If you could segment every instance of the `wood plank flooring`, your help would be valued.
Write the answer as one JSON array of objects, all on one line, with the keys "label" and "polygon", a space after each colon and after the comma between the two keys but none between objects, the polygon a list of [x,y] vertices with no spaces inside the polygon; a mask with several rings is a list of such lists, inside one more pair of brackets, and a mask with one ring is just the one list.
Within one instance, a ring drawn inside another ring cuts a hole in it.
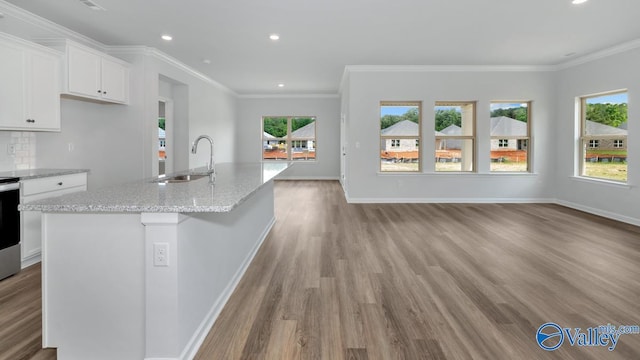
[{"label": "wood plank flooring", "polygon": [[41,349],[42,337],[41,286],[41,268],[39,263],[24,270],[13,276],[0,281],[0,359],[5,360],[56,360],[56,349]]},{"label": "wood plank flooring", "polygon": [[276,181],[276,224],[206,339],[195,359],[581,359],[640,359],[640,335],[622,335],[614,352],[598,347],[571,347],[567,341],[555,352],[544,351],[536,344],[535,335],[539,325],[553,321],[564,327],[586,328],[601,325],[640,325],[640,228],[608,220],[555,205],[529,204],[347,204],[338,182]]},{"label": "wood plank flooring", "polygon": [[[640,228],[553,205],[527,204],[346,204],[339,183],[329,181],[276,181],[276,224],[195,357],[200,360],[235,359],[640,359],[640,335],[622,335],[614,352],[598,347],[572,347],[566,342],[554,353],[541,350],[534,339],[537,328],[545,322],[555,322],[563,326],[584,328],[600,325],[640,325]],[[55,359],[55,350],[40,350],[40,269],[38,264],[0,283],[0,359]]]}]

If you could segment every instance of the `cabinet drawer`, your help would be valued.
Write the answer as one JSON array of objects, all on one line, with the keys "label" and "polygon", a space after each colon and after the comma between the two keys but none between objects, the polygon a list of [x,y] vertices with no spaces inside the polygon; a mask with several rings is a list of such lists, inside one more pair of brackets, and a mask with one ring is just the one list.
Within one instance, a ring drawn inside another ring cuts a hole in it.
[{"label": "cabinet drawer", "polygon": [[83,187],[83,190],[86,190],[87,177],[87,173],[80,173],[78,174],[74,174],[59,176],[48,177],[30,180],[26,180],[22,182],[22,197],[54,191],[59,191],[79,187]]}]

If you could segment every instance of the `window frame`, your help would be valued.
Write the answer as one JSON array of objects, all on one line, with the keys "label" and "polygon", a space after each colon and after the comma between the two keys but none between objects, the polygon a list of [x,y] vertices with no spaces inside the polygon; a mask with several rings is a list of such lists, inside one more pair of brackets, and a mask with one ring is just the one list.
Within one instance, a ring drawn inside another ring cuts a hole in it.
[{"label": "window frame", "polygon": [[[423,116],[422,101],[380,101],[378,109],[379,118],[377,123],[379,136],[379,142],[381,145],[383,140],[401,140],[405,139],[412,140],[417,140],[422,144],[422,132]],[[382,106],[416,106],[418,109],[418,117],[419,121],[418,126],[418,136],[400,136],[396,135],[382,136],[381,119],[380,115]],[[382,173],[422,173],[422,167],[423,155],[421,147],[417,147],[418,155],[418,169],[414,171],[412,170],[395,170],[391,171],[382,169],[382,162],[380,158],[382,150],[379,144],[378,153],[378,171]]]},{"label": "window frame", "polygon": [[[262,145],[266,141],[285,141],[287,158],[282,160],[278,159],[264,159],[264,148],[261,144],[261,161],[274,162],[286,161],[303,162],[315,162],[317,159],[317,150],[318,146],[317,135],[317,116],[302,116],[298,115],[294,116],[278,115],[274,115],[272,116],[262,116],[261,121],[261,133]],[[287,118],[287,133],[285,137],[273,138],[265,138],[264,121],[269,118]],[[313,119],[314,127],[314,138],[300,137],[292,137],[292,121],[295,119]],[[314,159],[305,159],[293,160],[293,147],[294,141],[314,141]]]},{"label": "window frame", "polygon": [[526,140],[527,155],[526,159],[527,163],[527,167],[525,171],[491,171],[491,164],[489,169],[491,173],[531,173],[533,168],[532,165],[532,152],[533,152],[531,131],[532,109],[533,100],[493,100],[489,102],[491,107],[492,104],[527,104],[527,120],[526,124],[527,134],[526,136],[507,136],[503,135],[493,136],[490,137],[491,140],[498,140],[502,139],[519,141],[520,140]]},{"label": "window frame", "polygon": [[627,94],[627,100],[628,98],[628,89],[621,89],[619,90],[615,90],[581,96],[577,98],[579,102],[579,117],[580,123],[577,154],[578,154],[578,176],[595,181],[612,182],[620,184],[628,184],[628,176],[626,181],[622,181],[603,177],[590,176],[585,174],[587,161],[585,160],[587,149],[597,149],[589,147],[590,143],[590,140],[598,140],[598,146],[601,140],[609,140],[613,141],[620,138],[620,135],[586,135],[586,126],[587,100],[589,99],[620,94]]},{"label": "window frame", "polygon": [[[438,140],[472,140],[472,158],[471,162],[472,170],[450,171],[437,170],[437,160],[434,164],[434,173],[477,173],[477,143],[476,139],[477,135],[477,101],[436,101],[434,105],[434,125],[433,129],[435,138],[435,147],[439,143]],[[473,110],[472,113],[472,135],[451,135],[441,136],[435,135],[435,108],[441,106],[462,106],[465,105],[472,105]],[[436,158],[435,154],[436,148],[434,150],[434,159]]]}]

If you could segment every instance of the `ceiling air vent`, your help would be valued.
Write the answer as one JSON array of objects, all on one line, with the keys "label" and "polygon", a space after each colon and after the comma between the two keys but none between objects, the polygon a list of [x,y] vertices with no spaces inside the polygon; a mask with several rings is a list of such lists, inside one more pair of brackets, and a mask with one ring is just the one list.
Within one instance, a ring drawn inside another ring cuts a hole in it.
[{"label": "ceiling air vent", "polygon": [[106,9],[94,2],[90,0],[79,0],[81,3],[87,6],[93,10],[100,11],[105,11]]}]

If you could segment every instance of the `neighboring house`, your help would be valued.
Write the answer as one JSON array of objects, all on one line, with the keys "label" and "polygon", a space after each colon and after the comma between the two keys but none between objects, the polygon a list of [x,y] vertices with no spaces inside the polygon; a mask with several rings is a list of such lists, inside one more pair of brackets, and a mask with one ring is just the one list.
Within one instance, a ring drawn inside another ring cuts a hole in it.
[{"label": "neighboring house", "polygon": [[[528,145],[526,139],[509,139],[508,137],[520,136],[525,137],[527,136],[527,124],[528,123],[503,116],[491,118],[491,151],[500,150],[527,150]],[[504,136],[505,138],[501,139],[492,137],[499,137]]]},{"label": "neighboring house", "polygon": [[381,149],[384,151],[395,151],[400,152],[413,151],[417,151],[419,147],[418,140],[416,139],[405,139],[399,138],[397,139],[391,138],[395,136],[400,137],[405,137],[412,136],[418,138],[419,136],[419,125],[413,121],[407,120],[403,120],[393,125],[381,130]]},{"label": "neighboring house", "polygon": [[[263,148],[264,150],[268,150],[273,149],[278,147],[278,140],[276,140],[275,141],[276,137],[266,132],[263,132]],[[274,139],[274,140],[270,140],[270,139]]]},{"label": "neighboring house", "polygon": [[[443,150],[460,149],[462,144],[462,140],[458,139],[443,139],[436,139],[436,149]],[[462,129],[458,126],[453,124],[441,130],[440,132],[436,131],[436,136],[458,136],[462,134]]]},{"label": "neighboring house", "polygon": [[[608,150],[627,150],[627,136],[628,132],[626,129],[627,122],[623,124],[618,128],[587,120],[586,121],[586,132],[589,136],[596,137],[599,135],[607,136],[607,138],[597,138],[590,140],[587,145],[589,149]],[[609,137],[612,136],[619,136],[619,138],[615,137]],[[621,126],[624,125],[624,128]]]},{"label": "neighboring house", "polygon": [[165,158],[166,136],[166,131],[159,127],[158,130],[159,151],[159,158],[162,160],[166,159]]},{"label": "neighboring house", "polygon": [[[303,151],[307,150],[310,151],[314,151],[315,131],[315,122],[312,122],[292,132],[291,131],[292,147],[293,151]],[[304,139],[302,140],[294,140],[296,139]]]}]

